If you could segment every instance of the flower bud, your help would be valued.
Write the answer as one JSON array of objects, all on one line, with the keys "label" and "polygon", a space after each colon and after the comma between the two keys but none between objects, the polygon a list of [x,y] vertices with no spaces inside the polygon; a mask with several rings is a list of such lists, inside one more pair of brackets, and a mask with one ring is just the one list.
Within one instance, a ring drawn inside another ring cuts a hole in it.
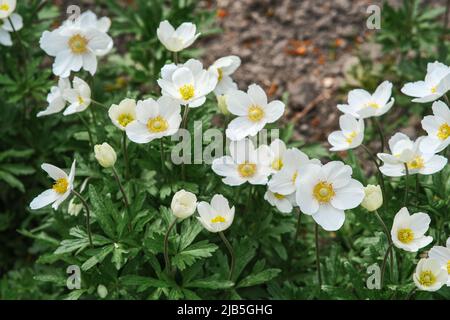
[{"label": "flower bud", "polygon": [[370,212],[374,211],[381,207],[383,203],[383,198],[381,189],[379,185],[368,185],[368,186],[364,188],[365,194],[365,196],[361,204],[364,208],[365,208]]},{"label": "flower bud", "polygon": [[104,285],[100,284],[97,288],[97,292],[100,298],[104,299],[108,294],[108,290],[107,289]]},{"label": "flower bud", "polygon": [[173,213],[177,218],[184,219],[190,216],[195,212],[197,204],[197,199],[194,193],[188,192],[184,190],[179,190],[181,191],[176,192],[172,200],[171,204],[171,208]]},{"label": "flower bud", "polygon": [[217,95],[216,98],[217,98],[218,106],[219,109],[222,114],[226,115],[230,114],[230,113],[227,106],[226,95]]},{"label": "flower bud", "polygon": [[95,157],[99,163],[99,164],[105,168],[113,167],[115,163],[117,158],[116,152],[114,150],[108,143],[104,143],[100,145],[95,145],[94,148]]}]

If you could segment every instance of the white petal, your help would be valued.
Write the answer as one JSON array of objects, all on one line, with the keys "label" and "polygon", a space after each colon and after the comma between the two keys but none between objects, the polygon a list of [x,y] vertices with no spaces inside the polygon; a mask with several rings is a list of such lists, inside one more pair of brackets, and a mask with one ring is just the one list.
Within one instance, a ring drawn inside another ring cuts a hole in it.
[{"label": "white petal", "polygon": [[52,189],[48,189],[39,195],[35,198],[34,198],[30,204],[30,208],[33,210],[39,209],[44,207],[52,203],[58,199],[59,195],[59,194]]},{"label": "white petal", "polygon": [[319,209],[318,209],[317,213],[313,214],[312,216],[316,223],[318,223],[321,227],[327,231],[335,231],[341,228],[345,221],[345,214],[343,210],[339,210],[330,205],[320,205]]},{"label": "white petal", "polygon": [[331,200],[331,204],[336,208],[342,210],[352,209],[356,207],[361,203],[365,196],[364,189],[363,185],[357,180],[351,179],[350,183],[348,183],[345,187],[335,190],[335,196]]}]

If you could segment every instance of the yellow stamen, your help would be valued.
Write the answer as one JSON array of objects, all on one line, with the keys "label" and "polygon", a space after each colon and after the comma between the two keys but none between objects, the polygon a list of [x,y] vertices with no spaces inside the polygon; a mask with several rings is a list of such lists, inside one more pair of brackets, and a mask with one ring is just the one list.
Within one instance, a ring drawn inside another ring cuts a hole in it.
[{"label": "yellow stamen", "polygon": [[370,107],[375,109],[379,109],[380,107],[381,106],[377,103],[373,102],[370,102],[365,105],[368,107]]},{"label": "yellow stamen", "polygon": [[257,167],[256,164],[252,163],[244,162],[246,163],[239,164],[238,167],[238,171],[241,177],[248,178],[249,178],[255,175]]},{"label": "yellow stamen", "polygon": [[8,4],[1,4],[0,6],[0,10],[3,11],[9,11],[10,7]]},{"label": "yellow stamen", "polygon": [[278,171],[282,169],[283,165],[283,162],[281,158],[277,158],[272,162],[271,166],[274,170]]},{"label": "yellow stamen", "polygon": [[421,156],[417,156],[411,161],[407,163],[408,170],[409,169],[420,169],[424,167],[424,161],[422,157]]},{"label": "yellow stamen", "polygon": [[431,92],[434,93],[438,92],[437,91],[437,87],[435,86],[431,88]]},{"label": "yellow stamen", "polygon": [[118,118],[118,122],[122,127],[126,127],[128,124],[134,120],[134,118],[131,114],[127,113],[122,113]]},{"label": "yellow stamen", "polygon": [[295,171],[295,172],[292,177],[291,180],[293,184],[295,184],[298,176],[298,171]]},{"label": "yellow stamen", "polygon": [[446,140],[450,135],[450,125],[447,123],[445,123],[440,126],[437,134],[438,138],[442,140]]},{"label": "yellow stamen", "polygon": [[211,218],[211,223],[222,223],[226,222],[226,219],[222,216],[219,215],[217,216],[212,219]]},{"label": "yellow stamen", "polygon": [[221,81],[223,78],[223,70],[220,68],[217,69],[218,75],[218,81]]},{"label": "yellow stamen", "polygon": [[248,117],[251,121],[256,122],[260,121],[264,116],[264,111],[261,107],[256,105],[251,105],[248,111]]},{"label": "yellow stamen", "polygon": [[448,260],[447,263],[447,271],[450,276],[450,260]]},{"label": "yellow stamen", "polygon": [[324,203],[328,203],[334,197],[335,193],[332,185],[333,184],[322,181],[318,183],[317,183],[313,190],[313,194],[314,196],[319,202]]},{"label": "yellow stamen", "polygon": [[191,84],[186,84],[179,88],[179,92],[183,100],[187,101],[194,97],[195,93],[195,89],[193,85]]},{"label": "yellow stamen", "polygon": [[407,244],[413,241],[414,239],[414,234],[412,230],[408,228],[404,228],[406,229],[402,229],[398,230],[397,235],[399,241],[403,243]]},{"label": "yellow stamen", "polygon": [[66,178],[59,178],[61,179],[57,179],[53,185],[52,189],[58,193],[60,194],[64,194],[67,191],[68,187],[68,182]]},{"label": "yellow stamen", "polygon": [[426,271],[422,271],[419,276],[419,278],[418,280],[421,285],[428,287],[428,286],[432,286],[436,281],[436,276],[432,273],[433,272],[428,270]]},{"label": "yellow stamen", "polygon": [[84,103],[84,99],[80,96],[78,96],[78,103],[81,105],[85,104]]},{"label": "yellow stamen", "polygon": [[347,135],[346,136],[346,142],[349,144],[351,144],[356,136],[357,136],[357,132],[355,131],[353,131]]},{"label": "yellow stamen", "polygon": [[162,117],[161,116],[157,116],[157,117],[149,119],[147,123],[147,127],[150,132],[155,133],[163,132],[167,130],[168,128],[168,124],[166,120]]},{"label": "yellow stamen", "polygon": [[86,52],[87,52],[87,46],[88,40],[84,37],[78,34],[76,34],[69,39],[68,43],[69,47],[74,54],[82,54]]},{"label": "yellow stamen", "polygon": [[274,197],[279,200],[285,199],[286,196],[278,193],[274,193]]}]

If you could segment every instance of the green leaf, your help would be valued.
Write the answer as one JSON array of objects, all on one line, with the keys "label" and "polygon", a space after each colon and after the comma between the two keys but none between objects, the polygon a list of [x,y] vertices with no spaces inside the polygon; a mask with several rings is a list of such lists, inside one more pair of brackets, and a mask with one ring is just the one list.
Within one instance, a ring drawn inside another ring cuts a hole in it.
[{"label": "green leaf", "polygon": [[243,279],[237,286],[239,288],[248,287],[257,285],[265,283],[276,277],[281,271],[282,270],[273,268],[271,269],[267,269],[261,272],[254,274],[252,274]]},{"label": "green leaf", "polygon": [[19,180],[11,174],[5,171],[0,171],[0,180],[2,180],[6,182],[10,187],[15,188],[22,192],[25,192],[25,188],[21,181]]},{"label": "green leaf", "polygon": [[105,259],[107,255],[113,251],[114,245],[109,245],[99,249],[99,252],[87,260],[81,267],[82,271],[87,271],[93,267],[98,263],[100,263]]},{"label": "green leaf", "polygon": [[215,289],[228,289],[232,287],[233,287],[234,283],[232,281],[226,280],[220,280],[213,278],[208,278],[210,279],[206,279],[196,280],[191,282],[186,285],[185,286],[185,287],[192,288]]},{"label": "green leaf", "polygon": [[167,288],[170,286],[164,281],[160,280],[149,277],[140,276],[136,275],[126,275],[119,278],[120,283],[125,286],[136,286],[138,287],[138,291],[143,291],[149,288]]},{"label": "green leaf", "polygon": [[184,250],[180,252],[173,257],[171,261],[173,265],[174,265],[181,270],[183,270],[187,267],[192,265],[195,261],[201,259],[199,258],[204,258],[211,257],[212,253],[217,250],[218,247],[214,244],[210,243],[206,240],[205,241],[201,241],[189,246]]},{"label": "green leaf", "polygon": [[115,224],[113,219],[113,215],[116,211],[110,199],[106,197],[100,197],[100,196],[94,186],[91,183],[89,186],[89,196],[93,209],[93,211],[98,222],[103,231],[105,232],[108,237],[113,238],[115,237]]},{"label": "green leaf", "polygon": [[179,241],[179,250],[181,251],[185,249],[187,247],[194,241],[197,236],[203,229],[202,225],[195,219],[196,220],[190,219],[186,219],[183,223],[182,227],[181,234]]}]

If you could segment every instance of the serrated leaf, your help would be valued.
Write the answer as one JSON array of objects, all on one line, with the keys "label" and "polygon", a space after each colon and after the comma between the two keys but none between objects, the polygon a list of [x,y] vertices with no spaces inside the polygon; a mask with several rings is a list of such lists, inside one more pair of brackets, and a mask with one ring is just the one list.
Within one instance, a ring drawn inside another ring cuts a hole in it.
[{"label": "serrated leaf", "polygon": [[276,277],[281,271],[282,270],[273,268],[271,269],[267,269],[261,272],[254,274],[252,274],[243,279],[237,286],[238,288],[254,286],[256,285],[265,283]]},{"label": "serrated leaf", "polygon": [[217,250],[218,247],[214,244],[210,243],[206,241],[201,241],[194,244],[188,247],[184,250],[175,255],[172,259],[172,264],[181,270],[183,270],[187,267],[192,265],[196,260],[203,258],[211,257],[213,252]]}]

